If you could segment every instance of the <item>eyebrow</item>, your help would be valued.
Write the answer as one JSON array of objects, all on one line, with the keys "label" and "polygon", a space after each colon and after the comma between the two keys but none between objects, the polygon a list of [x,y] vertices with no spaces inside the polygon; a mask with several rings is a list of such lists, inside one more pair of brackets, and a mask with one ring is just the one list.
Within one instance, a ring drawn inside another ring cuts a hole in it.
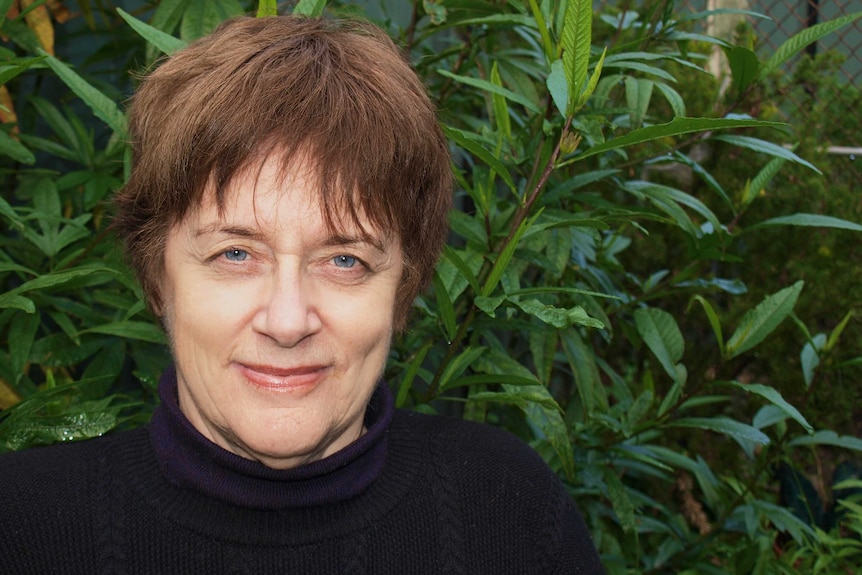
[{"label": "eyebrow", "polygon": [[194,234],[196,238],[204,235],[215,234],[221,234],[258,240],[262,240],[265,236],[258,230],[240,226],[233,226],[214,223],[202,227],[196,230]]},{"label": "eyebrow", "polygon": [[346,246],[360,244],[367,244],[373,247],[381,253],[386,253],[383,242],[378,238],[366,233],[362,233],[357,235],[338,234],[327,237],[323,243],[327,246]]},{"label": "eyebrow", "polygon": [[[265,240],[265,235],[256,229],[241,226],[225,225],[217,223],[213,223],[195,230],[194,235],[197,238],[204,235],[215,234],[221,234],[261,241]],[[326,246],[338,247],[339,246],[349,246],[361,244],[366,244],[371,246],[381,253],[387,253],[383,241],[379,238],[367,233],[359,233],[355,235],[340,233],[326,237],[322,244]]]}]

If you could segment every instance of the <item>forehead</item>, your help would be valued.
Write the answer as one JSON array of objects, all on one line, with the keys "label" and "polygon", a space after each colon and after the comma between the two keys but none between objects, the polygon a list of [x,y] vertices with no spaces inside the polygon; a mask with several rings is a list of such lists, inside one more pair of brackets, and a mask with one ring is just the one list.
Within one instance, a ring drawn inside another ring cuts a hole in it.
[{"label": "forehead", "polygon": [[380,244],[392,242],[391,230],[375,224],[360,204],[360,194],[339,189],[324,189],[309,162],[295,160],[285,164],[277,155],[271,154],[262,160],[242,169],[222,188],[217,188],[212,180],[206,185],[200,204],[185,220],[194,227],[215,229],[235,224],[260,230],[275,229],[292,234],[312,232],[332,236],[344,236]]}]

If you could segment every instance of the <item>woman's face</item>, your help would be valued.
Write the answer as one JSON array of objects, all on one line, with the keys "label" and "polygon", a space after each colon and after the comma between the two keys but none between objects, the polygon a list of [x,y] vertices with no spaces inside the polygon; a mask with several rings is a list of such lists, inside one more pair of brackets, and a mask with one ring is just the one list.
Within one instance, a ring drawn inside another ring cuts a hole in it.
[{"label": "woman's face", "polygon": [[365,407],[382,372],[392,334],[394,301],[403,270],[399,242],[390,234],[382,234],[365,224],[367,236],[345,219],[334,235],[327,230],[314,183],[301,172],[279,179],[276,160],[266,160],[261,170],[238,176],[228,190],[221,217],[210,189],[203,204],[170,231],[165,248],[165,271],[161,289],[164,304],[162,312],[176,362],[180,408],[202,435],[229,451],[274,468],[288,468],[328,456],[352,442],[362,434]]}]

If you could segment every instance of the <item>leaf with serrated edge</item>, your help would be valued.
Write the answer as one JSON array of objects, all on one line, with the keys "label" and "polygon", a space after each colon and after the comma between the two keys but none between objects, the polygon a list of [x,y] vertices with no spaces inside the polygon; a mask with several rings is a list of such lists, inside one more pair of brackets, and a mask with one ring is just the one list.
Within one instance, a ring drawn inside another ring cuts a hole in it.
[{"label": "leaf with serrated edge", "polygon": [[676,382],[678,376],[676,365],[682,358],[685,346],[683,337],[675,320],[671,314],[657,308],[641,308],[636,310],[634,314],[637,331],[669,376]]},{"label": "leaf with serrated edge", "polygon": [[592,7],[591,0],[570,0],[565,14],[561,38],[562,58],[569,87],[569,101],[567,105],[566,115],[571,116],[583,90],[586,84],[590,54]]},{"label": "leaf with serrated edge", "polygon": [[792,312],[803,286],[805,282],[800,281],[767,297],[753,309],[745,314],[736,330],[728,341],[726,347],[726,360],[735,357],[759,344]]},{"label": "leaf with serrated edge", "polygon": [[791,151],[777,144],[760,139],[746,136],[736,135],[717,135],[711,139],[720,141],[751,150],[798,163],[820,174],[820,170],[808,161],[801,158]]},{"label": "leaf with serrated edge", "polygon": [[850,23],[862,17],[862,12],[857,12],[812,26],[804,29],[784,42],[761,67],[758,77],[759,81],[763,80],[783,63],[798,53],[810,44]]},{"label": "leaf with serrated edge", "polygon": [[800,412],[793,406],[787,402],[777,390],[772,387],[766,385],[754,383],[750,384],[741,383],[737,381],[725,381],[718,384],[732,386],[742,390],[762,397],[787,414],[796,421],[809,433],[813,433],[814,429]]},{"label": "leaf with serrated edge", "polygon": [[714,418],[683,418],[670,423],[671,427],[696,428],[711,431],[743,440],[765,445],[770,443],[769,437],[759,430],[752,426],[726,417],[716,417]]},{"label": "leaf with serrated edge", "polygon": [[787,125],[782,123],[761,121],[752,119],[695,118],[694,118],[675,118],[669,123],[651,126],[632,131],[624,135],[597,145],[570,159],[560,163],[559,167],[608,151],[664,138],[693,133],[724,129],[733,129],[747,127],[781,127]]}]

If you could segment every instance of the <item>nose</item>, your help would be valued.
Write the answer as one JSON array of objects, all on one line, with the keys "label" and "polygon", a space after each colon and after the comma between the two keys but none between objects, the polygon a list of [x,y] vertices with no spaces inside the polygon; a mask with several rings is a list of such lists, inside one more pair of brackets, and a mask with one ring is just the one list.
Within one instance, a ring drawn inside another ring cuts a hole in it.
[{"label": "nose", "polygon": [[279,266],[276,272],[271,275],[264,288],[259,307],[252,323],[253,328],[259,333],[269,338],[282,347],[293,347],[320,330],[322,323],[318,313],[310,280],[305,278],[297,266]]}]

